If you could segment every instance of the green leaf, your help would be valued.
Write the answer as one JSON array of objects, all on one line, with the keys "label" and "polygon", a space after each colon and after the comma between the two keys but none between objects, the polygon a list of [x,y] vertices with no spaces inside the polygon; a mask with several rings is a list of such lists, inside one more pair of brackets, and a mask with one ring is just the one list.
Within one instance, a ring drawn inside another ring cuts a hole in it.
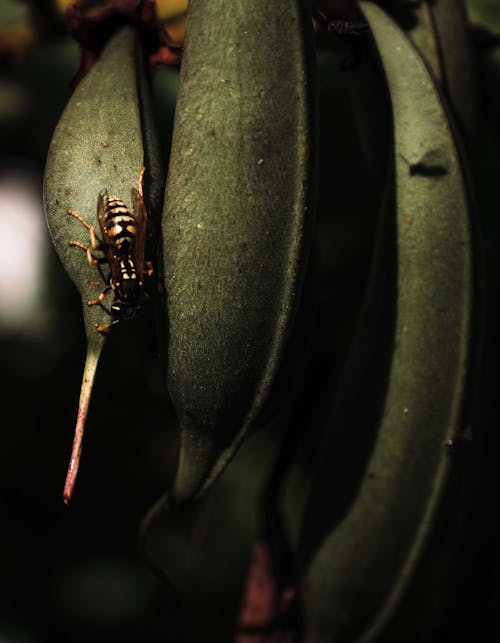
[{"label": "green leaf", "polygon": [[365,323],[339,391],[336,410],[331,421],[305,516],[302,552],[304,562],[305,642],[376,641],[405,593],[435,520],[443,509],[440,503],[450,478],[453,460],[446,448],[467,430],[469,383],[473,344],[471,313],[474,305],[473,244],[470,209],[460,154],[445,105],[426,65],[403,33],[376,5],[361,3],[382,60],[390,92],[394,124],[395,203],[384,220],[372,284],[366,303]]},{"label": "green leaf", "polygon": [[311,205],[312,103],[304,32],[310,31],[310,20],[303,16],[300,2],[241,0],[231,3],[230,12],[223,0],[208,2],[193,0],[189,5],[188,26],[174,130],[163,231],[165,280],[170,330],[167,383],[181,423],[181,450],[179,468],[173,491],[174,500],[185,500],[209,485],[223,469],[261,409],[275,375],[295,312],[314,214]]},{"label": "green leaf", "polygon": [[[70,239],[78,241],[86,246],[90,245],[89,231],[82,223],[67,213],[68,208],[76,211],[99,234],[96,207],[99,192],[105,188],[131,207],[130,190],[136,186],[141,168],[146,165],[145,186],[145,200],[149,210],[152,228],[160,210],[163,176],[152,123],[141,51],[133,28],[125,27],[112,38],[95,65],[75,90],[59,122],[50,145],[45,172],[44,197],[47,222],[54,245],[64,267],[81,295],[87,342],[87,367],[82,385],[82,394],[72,462],[77,469],[80,443],[98,358],[106,338],[96,330],[95,325],[104,325],[110,323],[110,317],[100,305],[88,306],[87,302],[96,298],[105,289],[105,283],[97,268],[89,263],[84,249],[69,246]],[[104,266],[104,277],[109,267]]]}]

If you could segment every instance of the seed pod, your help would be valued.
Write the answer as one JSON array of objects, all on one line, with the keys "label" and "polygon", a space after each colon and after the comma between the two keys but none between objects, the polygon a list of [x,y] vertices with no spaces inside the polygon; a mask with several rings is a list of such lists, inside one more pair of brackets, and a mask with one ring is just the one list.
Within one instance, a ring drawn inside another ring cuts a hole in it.
[{"label": "seed pod", "polygon": [[243,0],[231,3],[230,11],[223,0],[193,0],[189,5],[187,32],[172,145],[163,231],[165,280],[170,331],[168,366],[168,386],[181,423],[181,457],[172,497],[178,501],[187,499],[211,483],[227,463],[261,409],[283,352],[298,298],[312,219],[310,174],[312,125],[311,120],[312,100],[309,85],[307,56],[303,33],[309,39],[310,19],[304,18],[300,1]]},{"label": "seed pod", "polygon": [[478,110],[478,92],[476,78],[476,60],[470,36],[470,31],[465,8],[461,0],[439,0],[439,2],[431,2],[424,0],[420,5],[412,9],[417,18],[417,24],[409,33],[411,39],[428,64],[449,100],[457,118],[467,135],[471,136],[476,129]]},{"label": "seed pod", "polygon": [[304,522],[302,553],[304,561],[305,642],[374,641],[380,635],[404,594],[437,516],[453,464],[445,445],[466,433],[472,341],[473,273],[473,239],[470,210],[460,154],[445,105],[425,64],[402,32],[375,4],[361,3],[381,57],[390,92],[394,124],[395,207],[384,223],[372,289],[367,301],[367,315],[351,365],[346,373],[321,457]]},{"label": "seed pod", "polygon": [[66,502],[71,495],[81,447],[81,441],[98,360],[104,344],[104,336],[96,330],[95,325],[103,326],[109,323],[110,317],[100,305],[87,306],[87,302],[95,299],[105,288],[104,278],[108,273],[108,266],[104,264],[102,276],[96,266],[90,264],[84,250],[69,246],[68,241],[75,240],[90,247],[90,232],[74,217],[68,215],[68,208],[76,211],[100,235],[96,207],[99,193],[104,189],[117,196],[131,208],[131,188],[136,188],[141,167],[146,166],[145,195],[152,227],[160,209],[162,182],[162,172],[152,124],[141,52],[133,28],[125,27],[112,38],[95,65],[75,90],[59,122],[50,145],[45,172],[44,195],[47,222],[55,248],[65,269],[81,294],[87,342],[87,357],[82,386],[73,451],[65,494]]}]

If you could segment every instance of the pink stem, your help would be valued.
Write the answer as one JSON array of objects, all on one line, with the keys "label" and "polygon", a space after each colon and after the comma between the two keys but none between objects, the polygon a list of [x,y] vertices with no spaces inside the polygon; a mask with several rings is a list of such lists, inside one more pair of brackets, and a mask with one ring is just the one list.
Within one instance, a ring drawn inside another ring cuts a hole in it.
[{"label": "pink stem", "polygon": [[63,494],[63,498],[66,505],[69,505],[73,493],[80,461],[84,431],[95,375],[100,352],[89,349],[87,353],[82,382],[76,425],[70,461],[66,477]]}]

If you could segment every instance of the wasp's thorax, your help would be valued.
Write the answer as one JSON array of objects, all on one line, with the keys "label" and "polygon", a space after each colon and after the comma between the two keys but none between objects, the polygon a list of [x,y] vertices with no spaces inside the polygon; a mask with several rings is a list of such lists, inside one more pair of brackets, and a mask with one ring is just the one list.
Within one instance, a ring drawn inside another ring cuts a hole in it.
[{"label": "wasp's thorax", "polygon": [[118,279],[112,281],[111,285],[117,298],[124,303],[134,303],[142,299],[144,295],[143,284],[138,278],[135,264],[131,256],[119,258],[120,273]]}]

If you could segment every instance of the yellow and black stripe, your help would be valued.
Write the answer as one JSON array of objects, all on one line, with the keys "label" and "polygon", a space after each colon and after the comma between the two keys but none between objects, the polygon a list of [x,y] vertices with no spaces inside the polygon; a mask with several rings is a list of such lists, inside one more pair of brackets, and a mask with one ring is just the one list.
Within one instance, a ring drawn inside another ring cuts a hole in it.
[{"label": "yellow and black stripe", "polygon": [[135,220],[131,213],[122,201],[113,195],[105,195],[104,200],[104,231],[106,235],[113,243],[120,252],[126,255],[131,252],[135,242],[137,231]]}]

